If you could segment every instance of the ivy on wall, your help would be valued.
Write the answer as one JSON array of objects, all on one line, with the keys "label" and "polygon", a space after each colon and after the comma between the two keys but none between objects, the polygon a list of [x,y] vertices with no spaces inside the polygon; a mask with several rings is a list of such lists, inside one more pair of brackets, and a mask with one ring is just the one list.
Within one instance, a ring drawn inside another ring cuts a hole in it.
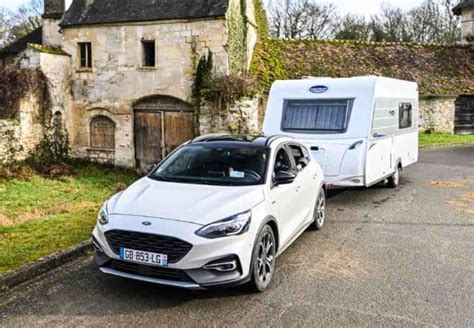
[{"label": "ivy on wall", "polygon": [[287,78],[281,60],[280,47],[271,39],[267,17],[262,0],[254,0],[255,14],[257,27],[258,41],[255,47],[249,73],[259,82],[257,84],[260,92],[261,91],[265,92],[269,90],[274,80]]},{"label": "ivy on wall", "polygon": [[0,71],[0,119],[14,119],[18,118],[20,107],[20,102],[30,93],[36,97],[40,108],[39,117],[41,124],[48,125],[51,118],[51,101],[48,86],[48,81],[43,72],[39,69],[34,70],[18,68],[14,66],[10,66]]},{"label": "ivy on wall", "polygon": [[227,15],[227,25],[228,35],[227,50],[229,57],[230,74],[241,74],[246,68],[246,44],[247,30],[245,18],[245,0],[231,0],[230,6]]}]

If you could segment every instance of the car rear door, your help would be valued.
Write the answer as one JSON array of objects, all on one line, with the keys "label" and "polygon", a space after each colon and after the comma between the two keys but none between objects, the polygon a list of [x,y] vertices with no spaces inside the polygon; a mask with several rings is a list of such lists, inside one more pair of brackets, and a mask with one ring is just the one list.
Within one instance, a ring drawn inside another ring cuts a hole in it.
[{"label": "car rear door", "polygon": [[[310,165],[311,158],[306,148],[296,143],[293,143],[287,146],[297,166],[298,175],[295,181],[297,185],[297,191],[298,195],[296,212],[297,214],[298,228],[312,219],[307,216],[310,216],[315,204],[318,186],[317,181],[317,173],[314,166]],[[308,164],[306,166],[298,165],[301,159],[306,160]]]}]

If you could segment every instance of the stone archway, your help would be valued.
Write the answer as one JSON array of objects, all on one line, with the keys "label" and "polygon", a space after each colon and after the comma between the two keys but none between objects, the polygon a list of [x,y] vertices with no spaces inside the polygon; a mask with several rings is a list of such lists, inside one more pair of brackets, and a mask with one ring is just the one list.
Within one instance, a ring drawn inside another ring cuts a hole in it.
[{"label": "stone archway", "polygon": [[136,166],[141,172],[145,171],[147,165],[156,163],[160,161],[169,153],[184,142],[194,137],[194,110],[191,105],[179,99],[173,97],[156,95],[140,99],[133,105],[134,113],[134,131],[135,153]]}]

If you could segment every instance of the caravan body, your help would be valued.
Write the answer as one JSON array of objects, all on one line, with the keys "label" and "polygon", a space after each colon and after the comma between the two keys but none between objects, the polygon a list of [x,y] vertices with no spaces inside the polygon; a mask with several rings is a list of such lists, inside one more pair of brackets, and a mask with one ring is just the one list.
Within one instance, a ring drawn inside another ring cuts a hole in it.
[{"label": "caravan body", "polygon": [[264,123],[263,131],[265,135],[287,134],[297,138],[311,149],[313,156],[319,163],[323,169],[328,185],[343,187],[370,186],[393,176],[403,168],[416,162],[418,158],[418,88],[416,83],[388,78],[372,76],[347,78],[311,78],[299,80],[276,81],[271,88]]}]

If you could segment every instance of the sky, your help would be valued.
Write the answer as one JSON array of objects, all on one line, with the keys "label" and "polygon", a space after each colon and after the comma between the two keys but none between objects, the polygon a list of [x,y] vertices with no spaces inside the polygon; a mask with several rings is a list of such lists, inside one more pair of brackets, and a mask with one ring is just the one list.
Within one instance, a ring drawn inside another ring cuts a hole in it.
[{"label": "sky", "polygon": [[[319,2],[334,3],[342,13],[350,13],[369,16],[378,13],[382,3],[388,0],[323,0]],[[404,9],[411,9],[419,4],[424,0],[393,0],[389,2],[391,5],[400,7]],[[4,6],[12,10],[16,8],[21,4],[29,2],[26,0],[0,0],[0,5]],[[71,3],[71,0],[67,0],[67,2]],[[272,0],[266,0],[267,2]]]}]

